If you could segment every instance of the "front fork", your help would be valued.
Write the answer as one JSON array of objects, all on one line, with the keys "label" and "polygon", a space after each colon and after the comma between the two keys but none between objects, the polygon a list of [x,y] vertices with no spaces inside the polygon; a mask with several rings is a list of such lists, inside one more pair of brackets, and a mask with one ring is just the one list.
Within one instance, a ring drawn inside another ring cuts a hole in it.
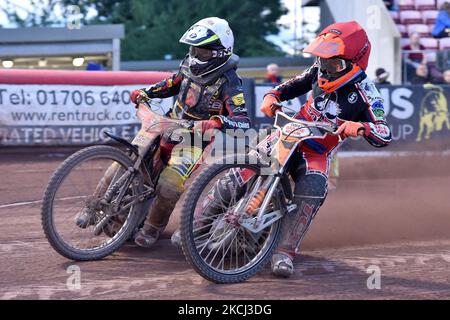
[{"label": "front fork", "polygon": [[[285,215],[293,212],[297,209],[297,205],[286,203],[285,192],[280,187],[280,182],[282,182],[282,176],[283,172],[280,172],[280,174],[276,176],[270,176],[268,182],[270,186],[264,198],[256,216],[248,216],[240,221],[240,225],[253,233],[258,233],[280,219]],[[266,213],[267,209],[271,203],[276,202],[273,207],[274,211]]]},{"label": "front fork", "polygon": [[[140,190],[139,186],[142,182],[138,175],[143,161],[142,157],[138,156],[133,167],[129,167],[125,173],[111,186],[108,188],[100,202],[104,206],[109,206],[111,215],[118,215],[122,213],[127,211],[131,206],[144,202],[154,191],[154,186],[149,186],[145,192],[139,194],[130,199],[125,205],[121,206],[124,197],[128,188],[132,183],[134,189]],[[119,194],[113,202],[113,198],[119,191]]]}]

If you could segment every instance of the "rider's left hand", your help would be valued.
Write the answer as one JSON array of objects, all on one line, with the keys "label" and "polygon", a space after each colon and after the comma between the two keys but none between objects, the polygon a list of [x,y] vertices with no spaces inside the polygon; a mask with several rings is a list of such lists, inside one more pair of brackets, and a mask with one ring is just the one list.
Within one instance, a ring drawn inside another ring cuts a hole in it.
[{"label": "rider's left hand", "polygon": [[353,137],[364,136],[365,132],[365,128],[363,124],[358,122],[346,121],[338,128],[338,130],[334,134],[339,135],[343,138]]},{"label": "rider's left hand", "polygon": [[276,114],[276,112],[280,110],[279,103],[279,99],[271,94],[267,94],[264,98],[262,103],[261,110],[266,116],[270,117],[274,117]]}]

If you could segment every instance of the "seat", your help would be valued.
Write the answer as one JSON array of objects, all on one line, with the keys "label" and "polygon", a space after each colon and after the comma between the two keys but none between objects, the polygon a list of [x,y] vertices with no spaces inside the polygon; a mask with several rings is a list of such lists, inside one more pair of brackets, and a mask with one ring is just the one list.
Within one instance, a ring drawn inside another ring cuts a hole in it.
[{"label": "seat", "polygon": [[425,10],[427,11],[422,11],[422,15],[423,21],[425,24],[431,25],[436,23],[436,21],[439,11],[435,10]]},{"label": "seat", "polygon": [[394,11],[389,11],[389,12],[391,16],[391,17],[396,24],[399,24],[400,22],[400,16],[398,12]]},{"label": "seat", "polygon": [[434,0],[415,0],[415,5],[416,9],[421,11],[426,10],[435,10],[436,8],[436,1]]},{"label": "seat", "polygon": [[407,38],[408,37],[408,33],[407,28],[405,25],[402,25],[398,24],[397,27],[403,38]]},{"label": "seat", "polygon": [[450,49],[450,38],[443,38],[439,40],[439,48],[442,52],[442,50]]},{"label": "seat", "polygon": [[431,37],[431,34],[428,25],[424,24],[410,24],[408,25],[407,26],[407,30],[408,34],[415,32],[419,33],[422,37]]},{"label": "seat", "polygon": [[428,65],[432,65],[436,66],[437,58],[437,51],[434,51],[432,52],[429,51],[425,53],[426,59]]},{"label": "seat", "polygon": [[399,2],[398,2],[400,10],[414,10],[415,8],[415,1],[413,0],[399,0]]},{"label": "seat", "polygon": [[435,26],[435,24],[430,24],[429,26],[428,24],[429,32],[431,35]]},{"label": "seat", "polygon": [[402,24],[419,24],[423,23],[423,21],[421,13],[418,11],[412,10],[408,10],[406,11],[401,11],[400,14],[400,19]]},{"label": "seat", "polygon": [[437,39],[431,38],[422,38],[421,41],[421,43],[426,49],[431,50],[438,50],[439,48],[439,42]]},{"label": "seat", "polygon": [[402,38],[400,41],[401,48],[405,47],[405,46],[409,45],[410,41],[409,38]]}]

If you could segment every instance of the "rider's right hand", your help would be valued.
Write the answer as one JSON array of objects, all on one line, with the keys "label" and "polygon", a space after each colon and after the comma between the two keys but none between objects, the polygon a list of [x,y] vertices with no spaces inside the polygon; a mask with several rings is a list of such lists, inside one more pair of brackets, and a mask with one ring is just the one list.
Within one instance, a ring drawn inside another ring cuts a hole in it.
[{"label": "rider's right hand", "polygon": [[149,100],[149,98],[146,92],[147,91],[140,89],[142,90],[135,90],[131,93],[130,97],[132,102],[136,105]]},{"label": "rider's right hand", "polygon": [[218,129],[222,128],[222,122],[217,118],[212,118],[209,120],[195,121],[195,124],[193,128],[194,131],[205,133],[206,132],[209,130]]},{"label": "rider's right hand", "polygon": [[277,111],[281,109],[279,105],[279,99],[274,96],[270,94],[269,94],[264,97],[264,99],[261,107],[261,111],[267,116],[270,117],[274,117]]}]

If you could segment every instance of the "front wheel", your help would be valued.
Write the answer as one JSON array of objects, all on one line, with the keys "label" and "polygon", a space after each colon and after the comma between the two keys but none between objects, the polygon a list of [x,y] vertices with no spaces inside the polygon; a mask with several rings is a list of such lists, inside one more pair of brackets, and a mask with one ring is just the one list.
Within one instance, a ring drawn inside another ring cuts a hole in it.
[{"label": "front wheel", "polygon": [[240,224],[247,215],[244,208],[246,204],[258,190],[262,181],[267,178],[260,175],[259,167],[255,165],[239,164],[213,164],[204,168],[189,188],[189,197],[185,197],[182,206],[180,225],[182,247],[186,259],[201,276],[210,281],[217,283],[236,283],[245,281],[256,274],[266,265],[277,246],[281,237],[282,218],[257,233],[251,232]]},{"label": "front wheel", "polygon": [[[69,259],[81,261],[96,260],[101,259],[113,253],[128,239],[141,220],[141,203],[133,204],[133,199],[140,195],[143,187],[139,175],[133,176],[128,169],[134,165],[133,160],[120,150],[109,146],[95,146],[81,150],[64,161],[51,177],[45,193],[41,212],[43,229],[50,244],[58,253]],[[105,201],[105,195],[109,191],[109,199]],[[118,211],[113,208],[126,208],[126,210]]]}]

